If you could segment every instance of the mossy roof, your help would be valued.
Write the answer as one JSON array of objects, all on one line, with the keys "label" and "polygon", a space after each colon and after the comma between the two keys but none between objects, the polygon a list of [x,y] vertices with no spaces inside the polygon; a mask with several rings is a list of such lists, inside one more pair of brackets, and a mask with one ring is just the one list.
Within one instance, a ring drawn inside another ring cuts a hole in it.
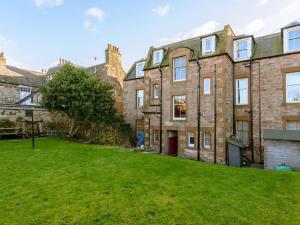
[{"label": "mossy roof", "polygon": [[256,59],[268,57],[272,57],[277,55],[281,55],[283,52],[283,42],[282,38],[281,33],[276,33],[274,34],[261,37],[255,38],[255,49],[253,57],[253,59]]}]

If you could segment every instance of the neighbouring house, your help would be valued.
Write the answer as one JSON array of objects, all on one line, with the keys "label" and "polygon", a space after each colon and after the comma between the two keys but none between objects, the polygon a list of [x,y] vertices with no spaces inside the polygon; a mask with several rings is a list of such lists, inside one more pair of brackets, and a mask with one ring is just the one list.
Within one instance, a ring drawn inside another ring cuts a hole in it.
[{"label": "neighbouring house", "polygon": [[264,145],[263,130],[267,129],[280,130],[300,130],[300,22],[294,22],[281,29],[281,32],[256,38],[252,35],[236,35],[230,26],[226,25],[223,30],[159,47],[151,47],[146,58],[134,63],[124,80],[124,113],[126,120],[132,125],[134,137],[140,131],[144,132],[144,144],[146,148],[166,154],[175,155],[217,163],[225,163],[227,159],[226,139],[233,135],[242,143],[247,146],[247,157],[253,162],[262,162],[264,158]]},{"label": "neighbouring house", "polygon": [[[49,112],[45,109],[43,109],[39,106],[42,96],[38,88],[49,80],[51,80],[57,71],[65,64],[70,62],[60,58],[58,65],[50,68],[46,71],[39,72],[22,69],[12,66],[6,64],[6,59],[2,52],[0,55],[0,120],[7,119],[14,122],[19,121],[17,126],[23,128],[23,134],[27,123],[29,123],[31,119],[29,111],[34,107],[35,109],[35,120],[40,122],[38,126],[41,132],[45,132],[44,123],[53,122],[53,116],[57,118],[57,115]],[[94,74],[113,84],[115,89],[116,107],[121,114],[123,111],[123,80],[125,76],[125,72],[122,67],[121,56],[119,49],[113,45],[109,44],[105,52],[105,63],[88,67],[82,67]]]},{"label": "neighbouring house", "polygon": [[[112,83],[114,86],[115,91],[116,107],[119,112],[123,113],[123,80],[126,74],[122,66],[121,54],[119,48],[116,47],[110,44],[109,43],[105,52],[105,62],[101,64],[94,65],[89,67],[81,67],[84,68],[93,74],[95,74],[103,79],[104,81]],[[51,80],[57,71],[65,64],[70,62],[64,59],[59,59],[59,63],[55,66],[48,69],[47,76],[47,80]]]}]

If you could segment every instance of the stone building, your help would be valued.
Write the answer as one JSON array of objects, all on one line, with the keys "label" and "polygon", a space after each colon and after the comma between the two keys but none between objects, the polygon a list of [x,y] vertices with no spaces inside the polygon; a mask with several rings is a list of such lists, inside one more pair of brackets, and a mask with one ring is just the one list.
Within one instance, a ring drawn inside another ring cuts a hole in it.
[{"label": "stone building", "polygon": [[[104,81],[112,83],[114,85],[115,91],[116,107],[119,112],[123,112],[123,80],[126,74],[122,66],[121,54],[118,48],[110,44],[109,43],[105,52],[105,62],[101,64],[94,65],[89,67],[81,67],[84,68],[93,74],[95,74],[103,79]],[[47,73],[47,79],[50,80],[52,79],[54,74],[65,64],[70,62],[64,59],[59,59],[59,63],[55,66],[50,68]]]},{"label": "stone building", "polygon": [[[35,121],[40,121],[39,125],[41,132],[45,132],[44,123],[53,122],[53,116],[57,118],[56,114],[50,113],[46,110],[41,108],[39,104],[42,97],[39,91],[39,87],[47,82],[47,80],[51,80],[57,71],[65,64],[70,62],[60,58],[58,65],[52,67],[47,71],[39,72],[21,69],[16,67],[7,65],[3,52],[0,55],[0,120],[4,120],[7,119],[14,122],[18,122],[23,121],[23,125],[19,123],[15,126],[23,128],[25,122],[31,120],[28,113],[34,106],[35,110]],[[123,111],[123,81],[125,73],[122,67],[120,50],[113,45],[109,44],[105,52],[106,59],[104,63],[88,67],[81,67],[100,77],[104,80],[113,84],[115,89],[116,107],[120,113]]]},{"label": "stone building", "polygon": [[254,162],[262,162],[264,154],[263,129],[300,129],[300,22],[295,22],[281,29],[281,32],[257,38],[252,35],[236,35],[228,24],[223,30],[186,40],[155,48],[151,47],[146,58],[137,62],[132,66],[124,80],[124,96],[125,106],[124,111],[127,121],[132,125],[135,136],[140,130],[145,134],[144,143],[146,147],[166,154],[182,156],[217,163],[225,163],[227,158],[226,139],[234,135],[247,147],[247,154],[249,159]]}]

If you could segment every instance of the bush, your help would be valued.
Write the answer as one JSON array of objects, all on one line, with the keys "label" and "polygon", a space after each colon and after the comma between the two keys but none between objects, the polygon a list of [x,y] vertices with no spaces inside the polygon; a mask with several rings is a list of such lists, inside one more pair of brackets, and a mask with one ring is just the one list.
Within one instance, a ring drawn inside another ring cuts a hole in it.
[{"label": "bush", "polygon": [[1,119],[0,122],[0,127],[3,128],[11,128],[15,127],[15,123],[7,119]]}]

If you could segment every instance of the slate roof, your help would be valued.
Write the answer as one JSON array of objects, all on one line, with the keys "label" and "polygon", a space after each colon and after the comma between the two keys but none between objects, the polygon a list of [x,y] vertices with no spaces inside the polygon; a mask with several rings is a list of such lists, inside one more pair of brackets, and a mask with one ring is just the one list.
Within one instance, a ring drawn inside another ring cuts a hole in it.
[{"label": "slate roof", "polygon": [[136,79],[136,63],[142,62],[146,60],[144,59],[144,58],[137,61],[132,65],[127,74],[124,80],[129,80]]},{"label": "slate roof", "polygon": [[261,58],[277,56],[277,55],[281,55],[283,52],[283,42],[281,33],[276,33],[274,34],[261,37],[255,38],[255,44],[256,44],[254,53],[253,58],[253,59],[257,59]]},{"label": "slate roof", "polygon": [[[93,66],[91,66],[86,68],[89,72],[94,73],[95,73],[95,65]],[[104,63],[96,65],[96,70],[97,71],[106,64]]]},{"label": "slate roof", "polygon": [[187,48],[191,49],[192,53],[191,56],[191,60],[197,58],[197,57],[201,58],[205,56],[202,55],[202,46],[201,41],[202,43],[202,38],[210,36],[215,35],[217,36],[216,41],[216,47],[215,51],[212,55],[217,55],[221,53],[225,53],[226,50],[224,34],[224,30],[196,37],[178,42],[163,46],[156,48],[152,47],[149,51],[148,56],[146,60],[145,66],[145,70],[154,69],[154,68],[158,68],[159,65],[153,65],[152,60],[153,62],[153,53],[155,50],[164,49],[165,51],[165,55],[161,64],[162,67],[167,66],[168,66],[169,60],[168,55],[169,57],[170,52],[178,48]]},{"label": "slate roof", "polygon": [[11,84],[29,86],[34,87],[38,87],[45,83],[46,76],[44,73],[33,71],[23,69],[12,66],[7,65],[5,66],[0,66],[0,82],[3,83],[7,83]]}]

